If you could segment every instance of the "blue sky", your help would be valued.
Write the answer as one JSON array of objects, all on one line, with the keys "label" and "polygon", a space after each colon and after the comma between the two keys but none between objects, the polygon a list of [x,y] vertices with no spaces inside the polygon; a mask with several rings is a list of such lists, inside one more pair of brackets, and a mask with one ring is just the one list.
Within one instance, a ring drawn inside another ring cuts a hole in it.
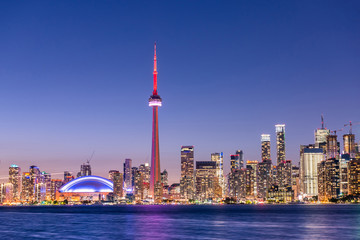
[{"label": "blue sky", "polygon": [[[271,133],[273,163],[276,159],[275,132],[274,124],[286,123],[286,158],[299,162],[299,145],[312,143],[314,129],[320,127],[320,115],[324,114],[326,124],[329,129],[339,129],[349,121],[360,122],[359,101],[360,77],[360,1],[139,1],[2,1],[0,7],[0,176],[6,176],[10,164],[16,163],[25,170],[33,164],[48,172],[79,171],[80,165],[95,151],[91,164],[94,174],[106,176],[109,169],[121,169],[124,158],[132,158],[135,165],[150,161],[152,110],[146,105],[152,89],[153,42],[158,44],[158,89],[164,105],[159,111],[161,167],[168,170],[171,182],[177,182],[180,174],[180,145],[195,145],[195,160],[209,160],[210,153],[224,151],[226,173],[229,166],[229,155],[242,148],[247,160],[260,160],[260,134]],[[360,126],[354,126],[354,133],[360,135]]]}]

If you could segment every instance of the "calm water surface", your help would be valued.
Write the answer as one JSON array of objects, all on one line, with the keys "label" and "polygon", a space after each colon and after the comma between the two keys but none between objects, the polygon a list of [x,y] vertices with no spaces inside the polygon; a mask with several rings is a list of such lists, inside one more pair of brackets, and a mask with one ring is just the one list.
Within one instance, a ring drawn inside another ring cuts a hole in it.
[{"label": "calm water surface", "polygon": [[224,205],[222,206],[53,206],[15,207],[0,207],[0,239],[360,239],[360,205]]}]

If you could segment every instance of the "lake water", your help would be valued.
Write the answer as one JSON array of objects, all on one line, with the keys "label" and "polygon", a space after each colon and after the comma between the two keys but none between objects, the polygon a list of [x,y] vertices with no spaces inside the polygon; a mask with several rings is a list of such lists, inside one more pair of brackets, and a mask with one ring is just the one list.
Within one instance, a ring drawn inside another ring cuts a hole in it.
[{"label": "lake water", "polygon": [[150,206],[44,206],[22,207],[0,207],[0,239],[360,239],[360,205],[223,205],[211,206],[207,205],[191,206],[174,206],[170,205]]}]

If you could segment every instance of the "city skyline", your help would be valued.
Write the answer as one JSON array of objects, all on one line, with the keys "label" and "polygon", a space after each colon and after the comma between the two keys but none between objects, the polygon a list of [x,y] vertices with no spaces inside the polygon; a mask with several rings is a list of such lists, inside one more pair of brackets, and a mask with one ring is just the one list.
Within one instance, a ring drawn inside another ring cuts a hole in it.
[{"label": "city skyline", "polygon": [[[77,173],[92,151],[96,153],[91,163],[93,174],[106,177],[110,169],[121,170],[125,159],[130,158],[136,166],[146,162],[150,164],[151,146],[150,113],[145,99],[151,86],[152,45],[155,40],[160,44],[159,55],[162,96],[167,100],[161,109],[160,136],[161,171],[165,169],[169,172],[169,182],[180,182],[180,149],[182,145],[195,145],[194,161],[210,161],[211,153],[224,152],[224,173],[230,168],[230,155],[238,149],[244,150],[244,160],[260,160],[261,147],[260,134],[271,134],[271,160],[276,163],[276,142],[274,124],[286,123],[286,159],[299,163],[299,145],[314,142],[313,130],[321,127],[320,115],[324,114],[326,127],[332,130],[342,129],[349,120],[358,121],[360,117],[359,113],[353,109],[359,87],[358,52],[358,24],[336,11],[336,4],[330,3],[326,7],[316,2],[312,10],[298,9],[288,23],[281,23],[284,12],[276,17],[266,11],[266,3],[262,6],[239,4],[240,11],[252,10],[248,16],[240,18],[225,5],[211,3],[205,8],[208,12],[195,16],[195,10],[189,12],[189,21],[195,25],[184,30],[178,13],[169,21],[175,26],[168,37],[168,25],[156,24],[157,28],[152,27],[152,23],[159,23],[170,14],[165,10],[175,5],[156,5],[159,16],[141,28],[140,34],[132,33],[121,20],[134,20],[131,14],[136,11],[133,4],[113,4],[114,9],[120,10],[121,14],[117,14],[107,6],[85,6],[85,12],[79,16],[76,10],[66,10],[59,2],[59,11],[50,6],[26,5],[16,6],[17,12],[9,11],[12,15],[2,11],[15,10],[15,5],[7,2],[1,11],[2,21],[6,20],[7,26],[0,27],[5,37],[1,39],[0,76],[2,83],[0,109],[2,117],[0,126],[1,138],[0,177],[6,177],[11,163],[26,169],[32,164],[53,173],[67,170]],[[48,15],[62,16],[61,9],[75,19],[57,22]],[[306,37],[299,39],[295,31],[289,30],[290,23],[305,32]],[[210,16],[217,8],[230,10],[229,15]],[[95,22],[106,13],[110,14],[91,29],[83,21]],[[277,33],[269,40],[263,40],[268,26]],[[216,34],[218,29],[206,28],[207,24],[221,26],[222,37]],[[257,22],[256,17],[263,13],[269,23]],[[350,4],[343,7],[348,15],[354,14]],[[277,50],[282,43],[282,36],[289,42],[281,50]],[[142,24],[154,15],[145,15],[139,20]],[[359,137],[360,126],[353,126],[353,133]],[[49,17],[49,22],[45,21],[32,31],[34,25]],[[305,17],[305,13],[310,13],[310,20],[300,23]],[[71,37],[56,38],[67,31]],[[281,7],[292,9],[292,3],[288,3]],[[25,23],[30,16],[28,7],[35,16]],[[51,24],[57,25],[57,32],[50,29]],[[27,47],[27,43],[35,44],[32,49]],[[130,8],[129,14],[125,14],[124,8]],[[94,20],[87,13],[95,13]],[[210,22],[201,22],[201,16]],[[348,133],[348,128],[338,134]],[[346,91],[347,98],[340,97]],[[128,31],[127,40],[122,38]],[[195,3],[194,9],[201,7]],[[109,23],[109,28],[101,29]],[[321,25],[321,32],[316,32]],[[36,55],[39,49],[41,56]]]}]

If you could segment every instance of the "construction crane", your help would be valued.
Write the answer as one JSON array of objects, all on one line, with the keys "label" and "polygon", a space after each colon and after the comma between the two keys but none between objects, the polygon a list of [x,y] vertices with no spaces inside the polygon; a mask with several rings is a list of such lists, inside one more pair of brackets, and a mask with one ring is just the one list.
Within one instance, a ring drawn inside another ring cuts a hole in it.
[{"label": "construction crane", "polygon": [[349,123],[344,125],[344,127],[349,126],[349,134],[352,134],[352,126],[355,125],[359,125],[360,123],[360,122],[351,123],[353,122],[351,121],[349,121]]},{"label": "construction crane", "polygon": [[329,132],[334,133],[335,136],[337,133],[337,132],[343,131],[344,128],[340,129],[331,131]]},{"label": "construction crane", "polygon": [[93,157],[95,153],[95,151],[93,151],[90,157],[91,158],[86,159],[88,160],[86,161],[89,166],[91,160]]}]

